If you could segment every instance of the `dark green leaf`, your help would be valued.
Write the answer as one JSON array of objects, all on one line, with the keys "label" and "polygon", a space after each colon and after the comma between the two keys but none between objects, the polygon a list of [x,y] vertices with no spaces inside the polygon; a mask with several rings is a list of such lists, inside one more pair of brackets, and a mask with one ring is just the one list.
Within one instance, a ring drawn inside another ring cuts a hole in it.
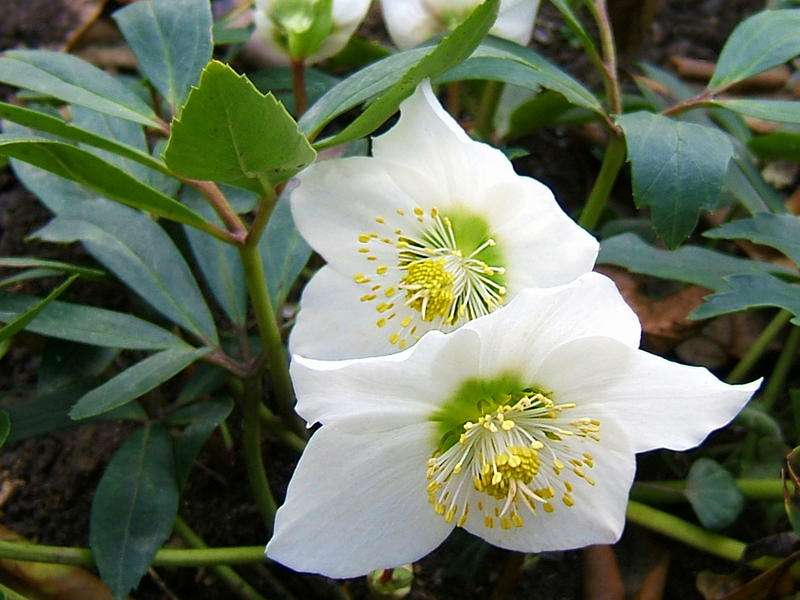
[{"label": "dark green leaf", "polygon": [[36,388],[38,394],[44,394],[83,381],[93,381],[110,366],[112,362],[119,354],[119,349],[106,347],[92,346],[56,339],[47,339],[37,371],[37,379]]},{"label": "dark green leaf", "polygon": [[729,163],[734,151],[730,138],[720,130],[692,123],[678,122],[664,116],[643,112],[620,116],[618,122],[624,131],[633,174],[633,191],[637,207],[650,206],[654,229],[669,248],[674,248],[692,232],[703,210],[710,211],[717,208]]},{"label": "dark green leaf", "polygon": [[197,84],[202,70],[212,57],[213,46],[212,35],[212,17],[210,3],[206,0],[150,0],[133,3],[114,13],[114,18],[122,33],[135,55],[140,69],[171,106],[173,113],[178,114],[189,93],[191,86]]},{"label": "dark green leaf", "polygon": [[98,279],[105,277],[106,273],[102,270],[70,264],[65,262],[43,259],[23,257],[0,257],[0,267],[9,268],[46,268],[57,272],[78,274],[85,277]]},{"label": "dark green leaf", "polygon": [[786,132],[779,131],[770,134],[755,136],[748,142],[748,148],[762,160],[788,160],[800,162],[800,133]]},{"label": "dark green leaf", "polygon": [[296,229],[291,214],[288,198],[282,197],[277,204],[259,243],[259,249],[266,277],[272,304],[276,308],[284,302],[294,283],[311,255],[311,249]]},{"label": "dark green leaf", "polygon": [[704,235],[711,238],[734,239],[746,239],[756,243],[769,246],[778,249],[792,259],[796,264],[800,265],[800,217],[788,214],[778,215],[770,213],[758,213],[750,219],[741,219],[727,223],[718,228],[705,232]]},{"label": "dark green leaf", "polygon": [[11,429],[11,421],[9,416],[7,412],[0,410],[0,448],[4,445],[10,433]]},{"label": "dark green leaf", "polygon": [[782,199],[764,179],[760,171],[749,157],[745,153],[737,151],[733,156],[730,167],[726,175],[725,186],[751,214],[770,211],[774,213],[786,213],[787,209]]},{"label": "dark green leaf", "polygon": [[[115,348],[154,350],[178,347],[187,347],[186,343],[169,332],[152,324],[130,315],[99,308],[55,301],[48,305],[26,326],[26,330],[42,335],[87,344]],[[23,314],[39,303],[40,299],[20,294],[0,293],[0,321],[9,321]]]},{"label": "dark green leaf", "polygon": [[552,124],[564,113],[574,106],[562,95],[552,91],[546,90],[518,106],[512,113],[509,126],[508,137],[517,137],[530,134],[545,126]]},{"label": "dark green leaf", "polygon": [[186,407],[170,416],[169,423],[173,424],[180,423],[189,425],[174,439],[176,477],[181,488],[185,485],[195,459],[210,435],[228,416],[233,408],[233,401],[228,398],[211,400]]},{"label": "dark green leaf", "polygon": [[[800,124],[800,101],[769,100],[755,99],[727,99],[716,101],[716,104],[732,111],[746,116],[773,121],[787,123]],[[800,22],[798,25],[798,36],[800,36]]]},{"label": "dark green leaf", "polygon": [[57,141],[31,136],[20,136],[3,133],[0,137],[0,153],[31,164],[54,174],[77,182],[101,195],[126,205],[146,210],[156,215],[204,229],[207,224],[198,214],[190,210],[173,199],[142,183],[135,178],[91,153],[76,146]]},{"label": "dark green leaf", "polygon": [[727,280],[733,290],[705,297],[705,303],[693,312],[689,317],[695,319],[703,319],[725,314],[743,311],[755,308],[775,306],[784,308],[795,315],[791,322],[800,326],[800,285],[787,283],[776,277],[765,273],[731,275]]},{"label": "dark green leaf", "polygon": [[790,269],[757,261],[734,257],[724,253],[696,246],[687,245],[672,251],[655,248],[646,243],[633,233],[627,233],[603,240],[597,262],[601,264],[610,264],[623,267],[633,272],[695,284],[718,292],[727,291],[731,289],[725,278],[731,275],[750,272],[774,273],[792,273]]},{"label": "dark green leaf", "polygon": [[786,62],[800,54],[800,9],[765,11],[756,14],[741,22],[730,35],[721,52],[714,75],[708,85],[712,90],[727,86]]},{"label": "dark green leaf", "polygon": [[[248,74],[249,79],[258,90],[265,94],[272,92],[276,98],[285,106],[290,113],[294,114],[295,110],[291,71],[291,67],[273,67],[267,69]],[[312,105],[341,80],[318,69],[307,68],[305,72],[305,80],[308,104]]]},{"label": "dark green leaf", "polygon": [[81,241],[92,255],[157,310],[176,323],[211,343],[217,343],[217,334],[212,315],[186,262],[172,241],[160,226],[142,213],[103,199],[80,203],[62,213],[36,234],[42,240],[54,242]]},{"label": "dark green leaf", "polygon": [[34,279],[40,279],[60,276],[65,274],[61,271],[43,268],[34,268],[32,269],[24,270],[12,276],[0,280],[0,288],[4,288],[26,281]]},{"label": "dark green leaf", "polygon": [[199,362],[189,379],[184,385],[175,401],[179,405],[188,404],[196,401],[203,397],[216,391],[224,385],[232,375],[229,372],[221,368],[206,362]]},{"label": "dark green leaf", "polygon": [[[449,69],[467,59],[478,46],[492,26],[497,16],[500,0],[487,0],[481,4],[458,26],[438,44],[423,55],[419,61],[401,74],[397,80],[340,133],[315,145],[318,149],[343,143],[369,135],[395,113],[400,103],[412,94],[418,85],[426,78],[434,79],[442,75]],[[381,60],[373,66],[382,64]]]},{"label": "dark green leaf", "polygon": [[46,297],[23,313],[12,320],[8,321],[0,330],[0,343],[4,342],[23,329],[52,302],[65,291],[74,280],[77,279],[78,275],[72,275],[68,280],[61,284]]},{"label": "dark green leaf", "polygon": [[699,458],[693,464],[687,477],[684,493],[692,506],[701,524],[708,529],[717,530],[724,528],[732,524],[737,518],[744,506],[744,498],[733,477],[728,471],[714,460],[706,458]]},{"label": "dark green leaf", "polygon": [[198,87],[191,92],[179,119],[173,121],[172,132],[164,157],[169,167],[177,173],[189,178],[224,182],[251,190],[262,195],[280,182],[288,179],[314,160],[315,153],[285,108],[270,94],[263,96],[247,79],[220,62],[213,61],[204,70]]},{"label": "dark green leaf", "polygon": [[85,395],[75,404],[69,414],[75,420],[83,419],[101,414],[121,406],[143,395],[174,376],[186,367],[211,352],[212,348],[196,348],[186,347],[168,349],[146,358]]},{"label": "dark green leaf", "polygon": [[145,125],[157,127],[159,123],[158,118],[149,106],[123,84],[96,67],[70,54],[44,50],[15,50],[6,52],[0,59],[0,81],[9,85],[37,92],[43,95],[56,98],[68,103],[82,106]]},{"label": "dark green leaf", "polygon": [[133,433],[116,452],[99,483],[93,498],[90,520],[90,543],[102,580],[108,585],[115,600],[123,600],[148,570],[157,551],[170,535],[178,506],[179,490],[174,471],[175,467],[171,439],[167,430],[158,425],[149,425]]}]

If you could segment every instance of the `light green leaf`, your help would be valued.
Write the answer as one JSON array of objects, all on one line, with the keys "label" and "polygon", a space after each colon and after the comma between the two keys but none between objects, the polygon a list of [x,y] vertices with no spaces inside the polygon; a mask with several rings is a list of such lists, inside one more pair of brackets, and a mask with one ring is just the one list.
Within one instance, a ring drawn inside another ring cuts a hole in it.
[{"label": "light green leaf", "polygon": [[748,143],[748,148],[762,160],[788,160],[800,162],[800,133],[786,132],[780,131],[764,135],[754,136]]},{"label": "light green leaf", "polygon": [[67,103],[82,106],[149,126],[159,127],[159,119],[145,102],[123,84],[96,67],[70,54],[44,50],[13,50],[5,53],[0,59],[0,82],[62,100]]},{"label": "light green leaf", "polygon": [[173,113],[177,115],[189,94],[191,86],[196,84],[205,65],[211,60],[213,51],[211,6],[207,0],[151,0],[130,4],[113,15],[126,41],[136,56],[140,69],[171,106]]},{"label": "light green leaf", "polygon": [[732,524],[737,518],[744,506],[744,498],[733,477],[727,470],[714,460],[706,458],[699,458],[693,464],[687,477],[684,492],[702,525],[708,529],[715,530],[722,529]]},{"label": "light green leaf", "polygon": [[4,445],[10,433],[11,429],[11,421],[9,416],[7,412],[0,410],[0,448]]},{"label": "light green leaf", "polygon": [[297,128],[297,124],[280,103],[270,94],[263,96],[245,76],[240,76],[228,66],[213,60],[204,70],[197,88],[192,90],[179,119],[173,120],[172,133],[164,155],[167,164],[173,171],[188,178],[223,182],[245,188],[262,195],[280,182],[288,179],[314,160],[315,152]]},{"label": "light green leaf", "polygon": [[[395,113],[400,103],[412,94],[418,85],[426,78],[436,79],[452,67],[467,59],[478,46],[492,26],[498,14],[499,0],[487,0],[482,3],[459,25],[434,47],[421,56],[420,60],[406,71],[339,134],[315,144],[316,148],[330,147],[369,135]],[[371,66],[380,65],[384,61],[380,61]]]},{"label": "light green leaf", "polygon": [[42,138],[2,134],[0,138],[0,154],[26,162],[54,174],[74,181],[106,197],[123,204],[144,210],[163,217],[203,229],[208,225],[200,216],[173,199],[142,183],[135,178],[84,149],[61,142]]},{"label": "light green leaf", "polygon": [[[187,344],[168,331],[131,315],[93,307],[54,301],[47,305],[25,328],[28,331],[44,336],[104,347],[149,350],[157,350],[178,347],[187,348]],[[37,305],[41,299],[21,294],[0,292],[0,321],[8,321],[18,317]]]},{"label": "light green leaf", "polygon": [[637,207],[650,206],[654,228],[668,248],[674,248],[694,230],[702,210],[711,211],[717,207],[730,160],[734,152],[733,144],[726,134],[716,129],[692,123],[675,121],[667,117],[645,112],[621,115],[617,121],[624,131],[633,174],[633,193]]},{"label": "light green leaf", "polygon": [[166,317],[209,343],[217,343],[217,333],[212,315],[186,262],[170,238],[159,225],[140,212],[103,199],[80,203],[63,212],[34,235],[43,240],[53,242],[66,242],[81,241],[92,256]]},{"label": "light green leaf", "polygon": [[78,278],[78,275],[73,275],[56,288],[46,297],[23,313],[12,320],[7,322],[0,330],[0,343],[4,342],[23,329],[52,302],[65,291],[74,280]]},{"label": "light green leaf", "polygon": [[725,278],[735,274],[751,272],[791,274],[791,269],[758,261],[734,257],[724,253],[697,246],[686,245],[672,251],[655,248],[646,243],[633,233],[628,233],[602,240],[597,264],[609,264],[623,267],[632,272],[699,285],[717,292],[727,291],[731,289]]},{"label": "light green leaf", "polygon": [[766,245],[777,249],[787,255],[796,264],[800,265],[800,217],[789,214],[778,215],[770,213],[758,213],[750,219],[741,219],[727,223],[718,228],[704,232],[705,237],[728,239],[746,239],[758,244]]},{"label": "light green leaf", "polygon": [[85,395],[74,405],[69,414],[72,419],[79,420],[98,415],[119,407],[143,395],[174,376],[189,365],[211,352],[212,348],[198,348],[184,347],[164,350],[145,359],[127,369]]},{"label": "light green leaf", "polygon": [[103,582],[108,585],[115,600],[123,600],[148,570],[156,553],[171,533],[178,507],[179,487],[176,479],[171,437],[166,429],[158,425],[148,425],[133,433],[116,452],[99,483],[93,498],[90,519],[90,545]]},{"label": "light green leaf", "polygon": [[705,297],[705,303],[690,314],[691,319],[704,319],[726,314],[757,308],[775,306],[784,308],[795,315],[791,322],[800,326],[800,285],[787,283],[776,277],[765,273],[743,274],[730,276],[727,280],[733,290],[712,295]]},{"label": "light green leaf", "polygon": [[725,87],[788,61],[800,53],[800,9],[762,11],[741,22],[730,35],[722,50],[713,76],[707,87],[712,90]]},{"label": "light green leaf", "polygon": [[[785,123],[800,124],[800,101],[773,100],[753,99],[724,99],[715,101],[715,104],[740,114],[751,117]],[[800,37],[800,23],[799,26],[798,34]]]}]

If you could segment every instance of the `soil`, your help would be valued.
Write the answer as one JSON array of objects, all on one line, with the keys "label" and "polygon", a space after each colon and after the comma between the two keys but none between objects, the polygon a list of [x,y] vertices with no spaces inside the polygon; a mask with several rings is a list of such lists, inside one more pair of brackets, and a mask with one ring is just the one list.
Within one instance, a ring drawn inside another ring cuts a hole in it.
[{"label": "soil", "polygon": [[[132,429],[122,423],[104,423],[66,430],[5,446],[0,452],[0,523],[18,533],[43,544],[78,546],[88,545],[88,518],[93,492],[107,462]],[[220,438],[212,437],[200,456],[181,499],[180,513],[210,546],[259,545],[268,537],[245,485],[246,477],[241,456],[229,454]],[[747,16],[763,8],[764,0],[669,0],[664,2],[637,50],[635,38],[628,54],[669,68],[669,58],[674,55],[714,60],[733,27]],[[506,564],[506,554],[458,531],[440,548],[416,564],[411,600],[489,598]],[[520,173],[534,176],[549,185],[568,211],[582,205],[599,167],[592,145],[566,128],[557,127],[516,142],[530,153],[514,164]],[[59,47],[76,28],[68,2],[0,0],[0,49],[24,47]],[[50,218],[50,214],[6,170],[0,170],[0,256],[33,255],[64,259],[64,248],[23,240]],[[579,551],[547,555],[524,572],[508,598],[532,600],[568,600],[582,597],[581,558]],[[213,600],[234,596],[210,569],[159,569],[157,575],[146,576],[133,597],[142,600],[182,599]],[[320,577],[301,577],[275,564],[236,568],[266,598],[338,598],[342,596],[336,585]],[[652,535],[646,538],[673,557],[665,599],[699,598],[694,581],[699,570],[732,571],[734,566]],[[553,5],[543,2],[534,44],[551,59],[583,79],[591,80],[591,69],[557,26],[558,17]],[[39,358],[25,345],[14,347],[0,362],[0,393],[24,394],[34,386]],[[264,451],[270,478],[281,501],[297,455],[265,436]],[[76,285],[66,298],[125,309],[130,301],[116,285]],[[363,579],[345,582],[345,590],[355,599],[370,597]],[[229,419],[235,441],[240,437],[238,414]],[[90,260],[78,249],[69,249],[82,263]]]}]

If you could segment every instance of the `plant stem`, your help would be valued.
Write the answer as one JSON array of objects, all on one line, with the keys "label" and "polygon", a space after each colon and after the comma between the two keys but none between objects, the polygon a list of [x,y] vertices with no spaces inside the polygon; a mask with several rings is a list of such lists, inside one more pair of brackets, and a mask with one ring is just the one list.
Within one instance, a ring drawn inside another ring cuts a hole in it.
[{"label": "plant stem", "polygon": [[298,119],[305,113],[308,107],[308,101],[305,80],[305,61],[301,58],[291,60],[292,85],[295,105],[295,118]]},{"label": "plant stem", "polygon": [[188,179],[183,179],[184,182],[196,188],[203,194],[230,232],[236,236],[240,241],[239,243],[243,243],[247,230],[244,224],[216,183],[209,181],[204,181]]},{"label": "plant stem", "polygon": [[275,415],[262,403],[259,406],[259,416],[263,425],[269,429],[283,444],[301,454],[307,445],[306,440],[288,430],[281,419]]},{"label": "plant stem", "polygon": [[494,590],[490,600],[505,600],[509,597],[521,575],[525,559],[525,554],[521,552],[508,551],[507,561],[502,574]]},{"label": "plant stem", "polygon": [[461,112],[461,81],[454,81],[447,84],[447,98],[446,103],[448,112],[454,119],[458,120]]},{"label": "plant stem", "polygon": [[[235,592],[248,600],[267,600],[235,572],[231,567],[223,565],[215,565],[212,568],[223,581]],[[174,524],[174,531],[180,537],[191,547],[197,549],[209,549],[205,543],[188,525],[180,516],[176,516]]]},{"label": "plant stem", "polygon": [[504,87],[503,81],[485,81],[484,87],[479,106],[479,110],[474,127],[475,132],[479,138],[487,142],[491,142],[494,129],[493,127],[494,119]]},{"label": "plant stem", "polygon": [[243,450],[248,480],[257,506],[268,531],[271,535],[274,519],[277,508],[267,477],[264,465],[261,444],[261,431],[259,413],[259,408],[261,404],[261,392],[260,377],[254,377],[247,381],[245,390],[243,424]]},{"label": "plant stem", "polygon": [[612,114],[622,114],[622,104],[617,61],[616,49],[613,34],[605,0],[595,0],[587,3],[597,25],[604,59],[601,74],[603,78],[604,85],[609,101],[609,109]]},{"label": "plant stem", "polygon": [[0,592],[1,596],[7,600],[28,600],[26,597],[21,595],[15,591],[9,588],[4,585],[0,584]]},{"label": "plant stem", "polygon": [[[631,492],[631,499],[639,502],[658,503],[665,504],[687,502],[687,498],[683,493],[685,486],[685,481],[679,480],[677,481],[657,481],[635,482]],[[783,499],[783,488],[781,479],[739,479],[734,482],[745,497],[752,500],[779,501]]]},{"label": "plant stem", "polygon": [[794,326],[791,328],[772,373],[769,377],[760,401],[765,411],[769,412],[774,405],[780,391],[783,387],[790,367],[795,356],[800,338],[800,327]]},{"label": "plant stem", "polygon": [[612,188],[626,157],[626,146],[625,141],[621,133],[612,132],[612,136],[608,145],[601,168],[586,204],[578,220],[579,225],[590,231],[596,227],[604,209]]},{"label": "plant stem", "polygon": [[730,383],[741,382],[754,365],[761,357],[769,345],[785,325],[789,322],[792,317],[792,313],[783,308],[764,329],[757,339],[740,360],[738,364],[732,369],[726,379]]}]

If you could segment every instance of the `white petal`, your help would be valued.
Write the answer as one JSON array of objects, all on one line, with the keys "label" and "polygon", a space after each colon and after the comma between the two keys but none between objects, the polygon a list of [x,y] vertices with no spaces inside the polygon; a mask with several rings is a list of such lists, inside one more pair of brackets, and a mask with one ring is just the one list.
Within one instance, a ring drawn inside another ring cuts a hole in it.
[{"label": "white petal", "polygon": [[[291,375],[298,398],[297,411],[308,423],[321,422],[326,427],[331,425],[354,432],[378,432],[428,420],[443,402],[450,398],[477,367],[480,357],[480,339],[473,331],[459,330],[449,335],[434,331],[426,335],[412,348],[404,352],[386,356],[344,361],[317,361],[294,356],[291,367]],[[438,440],[431,439],[431,450]]]},{"label": "white petal", "polygon": [[312,572],[340,578],[360,576],[377,569],[394,567],[417,560],[438,546],[452,528],[429,506],[426,491],[426,462],[433,451],[427,442],[431,435],[432,424],[416,424],[395,431],[353,435],[325,426],[314,435],[301,458],[288,489],[286,502],[277,512],[274,536],[267,546],[267,556],[297,571]]},{"label": "white petal", "polygon": [[324,40],[316,52],[306,58],[306,64],[314,64],[333,56],[345,47],[365,17],[370,6],[371,0],[334,0],[332,8],[333,30]]},{"label": "white petal", "polygon": [[531,40],[536,15],[538,11],[540,0],[502,0],[498,17],[490,32],[491,34],[526,46]]},{"label": "white petal", "polygon": [[543,363],[540,377],[542,384],[553,390],[555,402],[575,402],[580,410],[590,412],[595,407],[610,415],[626,429],[636,453],[658,448],[685,450],[699,445],[710,432],[727,424],[742,408],[760,385],[760,381],[735,386],[721,382],[705,368],[682,365],[624,345],[615,340],[604,338],[588,338],[558,347]]},{"label": "white petal", "polygon": [[456,11],[460,13],[466,13],[479,4],[481,0],[382,0],[381,5],[384,20],[391,39],[400,50],[407,50],[447,30],[444,24],[439,16],[445,11]]},{"label": "white petal", "polygon": [[[555,510],[547,514],[539,504],[535,516],[522,506],[519,511],[525,525],[503,531],[495,520],[494,528],[487,528],[479,514],[467,521],[465,528],[494,545],[521,552],[535,552],[571,549],[593,544],[607,544],[615,542],[620,536],[624,525],[628,495],[635,471],[635,459],[626,433],[610,419],[605,419],[597,413],[604,423],[607,433],[599,444],[586,439],[570,439],[571,448],[579,454],[585,451],[594,456],[594,468],[585,470],[595,481],[594,487],[565,469],[559,477],[550,476],[557,496],[551,500]],[[573,487],[571,495],[575,505],[569,508],[561,500],[559,481],[570,481]]]},{"label": "white petal", "polygon": [[517,372],[528,381],[538,373],[541,363],[555,348],[572,340],[590,336],[604,336],[616,339],[632,348],[638,347],[641,329],[638,318],[622,298],[612,280],[596,273],[588,273],[566,286],[524,290],[503,309],[462,326],[480,333],[483,357],[480,373],[481,377],[491,377],[504,372]]}]

